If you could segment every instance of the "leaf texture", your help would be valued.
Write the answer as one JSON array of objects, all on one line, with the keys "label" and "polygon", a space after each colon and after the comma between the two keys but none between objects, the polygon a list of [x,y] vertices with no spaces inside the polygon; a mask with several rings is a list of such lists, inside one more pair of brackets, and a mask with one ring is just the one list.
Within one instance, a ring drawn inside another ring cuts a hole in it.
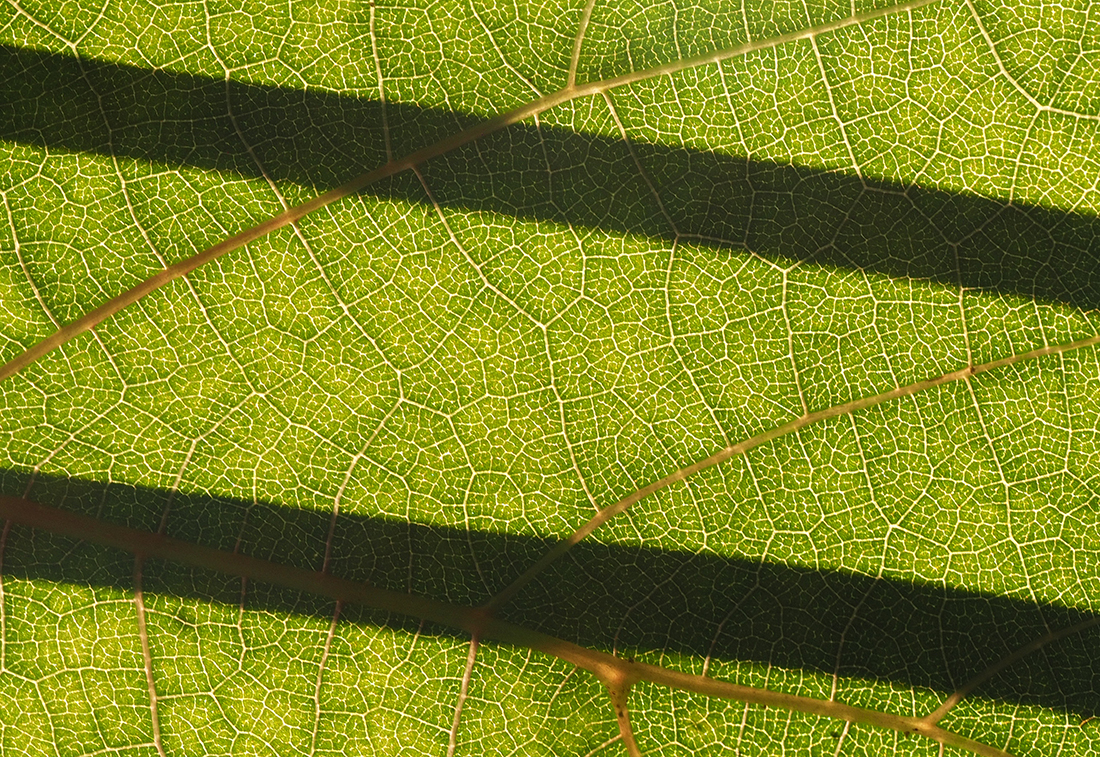
[{"label": "leaf texture", "polygon": [[[485,604],[600,510],[720,450],[819,412],[996,360],[999,367],[806,424],[636,502],[539,573],[498,611],[502,619],[618,656],[721,680],[917,718],[1016,649],[1100,612],[1100,360],[1093,345],[1012,359],[1099,333],[1100,5],[942,0],[910,3],[534,2],[51,3],[4,0],[0,4],[0,227],[0,358],[7,361],[142,279],[354,177],[525,106],[502,127],[383,179],[174,280],[0,384],[0,489],[113,523],[461,605]],[[491,643],[430,623],[9,524],[0,545],[0,753],[18,755],[607,755],[625,752],[615,712],[601,682],[584,671],[526,648]],[[940,744],[891,731],[637,682],[628,697],[632,733],[644,755],[932,755]],[[1100,630],[1094,625],[1011,663],[946,713],[943,727],[1016,755],[1081,756],[1100,751]]]}]

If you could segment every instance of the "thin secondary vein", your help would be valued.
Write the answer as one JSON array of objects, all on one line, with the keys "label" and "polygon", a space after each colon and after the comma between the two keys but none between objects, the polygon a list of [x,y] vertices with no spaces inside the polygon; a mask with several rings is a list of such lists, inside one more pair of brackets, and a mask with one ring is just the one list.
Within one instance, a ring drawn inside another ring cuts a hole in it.
[{"label": "thin secondary vein", "polygon": [[391,135],[388,120],[384,81],[380,57],[378,51],[376,28],[376,3],[372,0],[370,4],[369,25],[372,55],[374,63],[378,87],[382,130],[385,146],[386,162],[393,161]]},{"label": "thin secondary vein", "polygon": [[455,709],[453,720],[448,739],[447,757],[453,757],[458,743],[457,737],[461,719],[462,710],[468,695],[469,684],[472,677],[472,672],[476,659],[479,642],[479,637],[475,634],[471,639],[469,646],[467,659]]},{"label": "thin secondary vein", "polygon": [[30,288],[36,300],[55,328],[60,328],[61,325],[45,301],[38,286],[30,272],[22,253],[22,247],[9,201],[6,193],[0,193],[0,199],[3,203],[6,213],[9,227],[11,231],[14,250],[18,263]]},{"label": "thin secondary vein", "polygon": [[933,725],[941,719],[956,705],[981,685],[1008,666],[1048,644],[1074,634],[1082,632],[1100,624],[1100,617],[1093,617],[1072,626],[1050,632],[1022,647],[993,664],[974,677],[955,692],[938,708],[921,720],[926,723]]},{"label": "thin secondary vein", "polygon": [[595,4],[595,0],[588,0],[582,12],[582,14],[575,40],[568,72],[566,89],[575,87],[576,82],[576,78],[583,41],[587,31]]},{"label": "thin secondary vein", "polygon": [[668,211],[654,183],[639,157],[620,118],[612,100],[605,90],[601,94],[619,132],[624,144],[634,163],[639,175],[647,186],[658,207],[674,236],[673,245],[677,242],[681,235],[680,231],[671,215]]},{"label": "thin secondary vein", "polygon": [[324,674],[331,651],[332,645],[343,605],[337,601],[325,641],[318,667],[317,674],[315,681],[313,700],[314,706],[314,719],[309,752],[310,757],[317,753],[317,738],[322,718],[321,693],[324,680]]},{"label": "thin secondary vein", "polygon": [[969,750],[986,757],[1010,757],[1007,752],[945,730],[924,719],[879,712],[830,701],[745,686],[686,673],[649,664],[629,661],[496,618],[482,609],[456,605],[434,599],[382,589],[359,582],[182,541],[31,502],[23,498],[0,496],[0,518],[49,532],[134,553],[139,563],[144,559],[163,559],[232,575],[250,577],[295,590],[431,621],[466,631],[480,639],[490,639],[544,653],[587,670],[611,689],[623,689],[642,681],[702,695],[742,701],[923,735],[940,743]]},{"label": "thin secondary vein", "polygon": [[492,282],[485,273],[481,265],[473,257],[454,232],[450,223],[440,204],[429,186],[423,173],[417,165],[411,167],[422,187],[437,216],[451,241],[478,275],[486,289],[490,291],[513,308],[536,326],[544,328],[543,324]]},{"label": "thin secondary vein", "polygon": [[1043,111],[1085,120],[1100,121],[1100,115],[1081,113],[1074,111],[1043,104],[1033,95],[1009,72],[1002,59],[995,43],[988,31],[980,15],[971,0],[965,0],[968,9],[983,39],[986,43],[1002,76],[1035,108],[1039,111]]},{"label": "thin secondary vein", "polygon": [[297,221],[315,211],[356,193],[370,185],[557,106],[570,101],[648,79],[666,75],[798,41],[928,5],[938,0],[910,0],[896,5],[877,9],[756,42],[748,42],[732,47],[578,86],[567,87],[475,125],[360,175],[342,185],[289,209],[162,270],[129,290],[114,297],[25,351],[0,367],[0,382],[11,377],[43,356],[74,338],[88,331],[148,294],[186,275],[209,262]]},{"label": "thin secondary vein", "polygon": [[143,564],[144,560],[141,556],[136,556],[134,563],[134,595],[133,600],[137,618],[138,630],[142,652],[143,664],[149,698],[149,707],[153,739],[154,744],[159,757],[166,757],[162,742],[158,709],[158,697],[156,689],[144,601],[142,583]]},{"label": "thin secondary vein", "polygon": [[737,455],[743,455],[754,448],[824,420],[853,413],[959,380],[967,380],[976,375],[1030,360],[1094,346],[1100,343],[1100,334],[1060,345],[1049,346],[1013,355],[976,366],[971,365],[939,376],[885,392],[809,413],[743,441],[728,446],[706,458],[684,467],[659,480],[639,489],[604,509],[568,537],[557,544],[518,578],[483,607],[486,612],[494,612],[511,600],[516,594],[547,567],[564,555],[587,536],[635,503]]},{"label": "thin secondary vein", "polygon": [[351,460],[348,466],[343,479],[334,497],[333,506],[325,543],[325,548],[321,571],[328,572],[331,562],[336,526],[340,511],[343,496],[351,480],[356,467],[361,460],[365,458],[367,451],[400,406],[401,401],[395,403],[378,423],[358,452]]},{"label": "thin secondary vein", "polygon": [[819,72],[830,107],[833,118],[836,123],[850,160],[854,174],[863,182],[863,175],[850,140],[849,140],[845,123],[838,111],[833,93],[833,88],[830,83],[823,59],[815,38],[811,36],[810,41]]},{"label": "thin secondary vein", "polygon": [[8,538],[12,525],[11,521],[6,521],[0,533],[0,672],[6,671],[7,651],[7,599],[4,578],[7,574],[4,570],[4,560],[6,553]]}]

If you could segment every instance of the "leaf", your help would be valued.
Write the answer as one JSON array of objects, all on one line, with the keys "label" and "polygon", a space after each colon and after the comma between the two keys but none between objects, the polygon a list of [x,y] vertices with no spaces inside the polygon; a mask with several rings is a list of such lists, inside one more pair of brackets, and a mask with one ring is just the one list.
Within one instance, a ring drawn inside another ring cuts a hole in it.
[{"label": "leaf", "polygon": [[[1097,752],[1099,377],[1097,350],[1100,77],[1095,7],[962,1],[889,5],[539,4],[0,4],[0,137],[4,141],[1,358],[7,361],[144,279],[368,171],[369,185],[158,288],[0,384],[4,493],[173,539],[470,608],[490,601],[601,510],[742,441],[745,448],[615,515],[499,605],[498,618],[581,646],[668,670],[916,719],[934,712],[969,682],[980,684],[939,721],[948,730],[1017,755],[1082,755]],[[9,523],[0,542],[0,751],[6,754],[622,754],[614,701],[590,673],[520,644],[479,643],[452,628],[304,592]],[[640,681],[619,697],[642,754],[933,754],[941,747],[920,736]]]}]

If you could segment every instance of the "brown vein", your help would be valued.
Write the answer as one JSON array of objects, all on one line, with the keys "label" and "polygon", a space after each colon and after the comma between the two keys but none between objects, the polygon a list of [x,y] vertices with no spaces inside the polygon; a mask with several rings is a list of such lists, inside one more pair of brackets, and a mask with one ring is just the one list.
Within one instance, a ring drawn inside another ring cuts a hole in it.
[{"label": "brown vein", "polygon": [[852,15],[838,20],[758,41],[750,42],[659,66],[577,86],[570,84],[562,89],[492,118],[361,175],[304,203],[291,208],[166,268],[129,290],[118,295],[58,330],[0,367],[0,382],[11,377],[43,356],[78,336],[89,331],[141,298],[229,252],[235,250],[297,221],[315,211],[356,193],[370,185],[564,103],[626,85],[797,41],[927,5],[936,0],[911,0],[899,4]]},{"label": "brown vein", "polygon": [[1100,344],[1100,334],[1060,345],[1049,346],[995,360],[984,364],[968,366],[936,377],[825,409],[807,413],[793,420],[740,442],[730,445],[706,458],[678,470],[659,480],[637,490],[601,511],[567,538],[559,542],[518,578],[486,604],[484,610],[491,612],[500,608],[547,567],[604,524],[636,503],[695,474],[778,438],[831,418],[850,414],[952,382],[969,379],[974,376],[1025,361],[1067,352]]},{"label": "brown vein", "polygon": [[159,533],[144,532],[14,497],[0,495],[0,518],[49,532],[131,552],[140,560],[165,559],[200,568],[268,582],[282,587],[435,622],[467,632],[479,639],[491,639],[518,647],[533,649],[573,664],[594,674],[611,692],[620,727],[630,729],[626,708],[626,694],[635,683],[646,682],[681,690],[881,727],[909,734],[921,734],[940,743],[965,749],[986,757],[1012,757],[1008,753],[948,731],[922,719],[873,711],[839,703],[744,686],[622,659],[495,618],[482,609],[455,605],[424,597],[395,592],[323,573],[279,564],[233,552],[223,551],[171,538]]}]

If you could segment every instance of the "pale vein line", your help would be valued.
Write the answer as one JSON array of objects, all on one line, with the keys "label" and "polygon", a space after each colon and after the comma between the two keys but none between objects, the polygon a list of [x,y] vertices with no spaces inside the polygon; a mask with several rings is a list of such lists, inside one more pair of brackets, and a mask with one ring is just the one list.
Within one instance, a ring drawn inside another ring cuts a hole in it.
[{"label": "pale vein line", "polygon": [[971,0],[965,0],[968,9],[985,42],[989,48],[999,70],[1012,87],[1022,94],[1029,103],[1038,110],[1090,121],[1100,121],[1100,115],[1085,114],[1040,103],[1037,99],[1010,74],[1003,62],[993,40]]},{"label": "pale vein line", "polygon": [[655,185],[640,159],[615,107],[611,98],[607,92],[602,92],[602,96],[610,112],[622,139],[634,163],[639,174],[644,181],[673,234],[673,239],[670,251],[669,265],[666,274],[665,296],[666,306],[666,317],[668,321],[670,340],[670,345],[680,362],[713,422],[727,444],[729,440],[713,409],[707,400],[675,343],[675,332],[671,318],[671,307],[669,297],[671,274],[677,248],[682,235],[677,225],[665,205]]},{"label": "pale vein line", "polygon": [[340,508],[343,496],[352,478],[353,473],[358,464],[365,456],[367,451],[372,445],[383,428],[400,406],[402,403],[399,399],[379,422],[359,451],[352,459],[348,467],[343,480],[335,496],[327,535],[321,572],[328,572],[331,560],[332,548],[337,520],[340,513]]},{"label": "pale vein line", "polygon": [[987,668],[961,687],[933,712],[921,719],[926,724],[933,725],[941,719],[956,705],[981,685],[1010,665],[1050,643],[1100,625],[1100,617],[1093,617],[1074,625],[1048,633],[1013,652]]},{"label": "pale vein line", "polygon": [[[147,248],[161,265],[166,264],[145,227],[139,220],[130,195],[129,184],[126,179],[113,149],[113,135],[116,130],[112,125],[107,112],[103,105],[103,98],[88,75],[83,64],[83,60],[77,51],[76,58],[83,79],[89,90],[96,98],[103,121],[109,135],[108,141],[113,169],[132,224],[138,231]],[[187,280],[186,285],[204,318],[230,355],[236,367],[245,375],[243,368],[232,354],[231,350],[211,320],[205,306],[191,282]],[[107,360],[115,371],[125,393],[126,385],[111,353],[103,343],[98,333],[93,332],[93,337],[104,353]],[[0,367],[0,381],[3,381],[3,367]],[[64,327],[54,334],[60,333],[69,327]]]},{"label": "pale vein line", "polygon": [[80,44],[85,38],[89,36],[99,23],[103,20],[106,15],[107,11],[111,4],[111,0],[104,0],[95,19],[87,25],[86,29],[73,42],[74,46]]},{"label": "pale vein line", "polygon": [[774,36],[765,40],[743,43],[723,50],[713,51],[648,69],[628,73],[575,88],[577,92],[587,94],[610,89],[663,75],[669,75],[692,68],[744,55],[761,50],[772,49],[796,41],[804,40],[880,18],[900,14],[931,4],[939,0],[911,0],[895,5],[876,9],[804,29]]},{"label": "pale vein line", "polygon": [[1007,204],[1011,205],[1014,203],[1019,183],[1020,166],[1023,165],[1025,156],[1028,154],[1028,144],[1031,139],[1032,132],[1039,119],[1040,111],[1036,110],[1032,115],[1019,146],[1016,159],[1013,162],[1013,169],[1012,176],[1010,180],[1007,198]]},{"label": "pale vein line", "polygon": [[[168,493],[167,501],[156,533],[165,533],[169,516],[178,490],[183,480],[184,473],[189,464],[198,445],[205,437],[209,433],[218,427],[222,421],[219,421],[208,431],[194,439],[187,451]],[[228,412],[234,412],[243,402]]]},{"label": "pale vein line", "polygon": [[[300,424],[295,424],[273,403],[267,399],[266,393],[257,389],[248,377],[250,375],[239,362],[230,345],[224,338],[210,316],[197,291],[191,283],[187,281],[188,290],[194,298],[204,319],[225,349],[228,356],[238,370],[238,375],[242,376],[252,392],[252,396],[260,398],[274,411],[280,415],[288,424],[301,428]],[[215,58],[226,72],[226,103],[227,113],[239,138],[273,193],[283,207],[285,213],[288,207],[284,197],[267,172],[263,164],[245,139],[237,121],[229,95],[229,70],[218,55],[210,38],[208,29],[208,45]],[[292,223],[293,230],[305,248],[311,260],[318,270],[321,278],[332,294],[337,304],[356,327],[362,337],[376,349],[381,357],[390,365],[383,351],[379,349],[374,339],[351,314],[349,309],[340,296],[338,291],[331,282],[308,242],[302,234],[297,223]],[[127,186],[112,150],[112,158],[115,164],[115,168],[134,226],[138,229],[149,248],[161,263],[164,262],[145,229],[138,220],[129,197]],[[114,359],[101,342],[98,334],[94,334],[94,338],[99,342],[112,366],[114,366]],[[82,74],[87,82],[90,90],[96,92],[81,65]],[[200,440],[220,425],[226,419],[223,417],[215,426],[206,432]],[[113,131],[104,111],[104,119],[109,132]],[[4,367],[0,367],[0,382],[5,377],[3,373]],[[152,278],[162,275],[174,267],[166,269]],[[55,333],[56,335],[76,324],[72,324]],[[307,427],[308,432],[316,434],[315,430]],[[150,283],[151,278],[138,287]],[[258,274],[253,261],[253,271]],[[116,371],[119,375],[121,382],[121,375],[116,366]],[[97,93],[97,98],[101,103],[102,99]],[[174,279],[168,278],[164,283]],[[163,517],[167,519],[167,511]]]},{"label": "pale vein line", "polygon": [[[1043,606],[1031,584],[1031,576],[1027,570],[1028,562],[1021,545],[1016,538],[1014,526],[1013,509],[1011,499],[1011,485],[1004,471],[997,445],[989,429],[982,406],[973,383],[968,380],[966,386],[987,448],[992,458],[1000,479],[999,484],[1004,496],[1005,520],[1009,540],[1015,551],[1025,578],[1026,587],[1032,602],[1037,606]],[[1040,612],[1040,617],[1046,629],[1050,632],[1050,627],[1045,617]]]},{"label": "pale vein line", "polygon": [[967,363],[973,363],[973,352],[971,343],[969,323],[966,302],[966,293],[968,289],[963,286],[962,264],[959,255],[959,244],[947,240],[952,250],[958,287],[958,297],[957,301],[966,353],[966,359]]},{"label": "pale vein line", "polygon": [[845,124],[838,111],[830,83],[818,45],[815,37],[810,37],[810,42],[817,64],[823,85],[829,102],[831,113],[838,127],[851,163],[853,172],[860,179],[862,186],[866,188],[860,167],[853,148],[847,134]]},{"label": "pale vein line", "polygon": [[1065,455],[1062,460],[1063,472],[1069,473],[1070,469],[1070,458],[1073,454],[1075,443],[1074,417],[1071,402],[1069,387],[1072,383],[1065,356],[1061,355],[1059,359],[1059,365],[1064,391],[1060,393],[1063,401],[1062,411],[1064,412],[1066,425],[1066,440]]},{"label": "pale vein line", "polygon": [[429,187],[423,173],[418,166],[411,166],[411,170],[414,172],[446,232],[451,241],[478,275],[484,287],[499,297],[536,326],[543,327],[542,323],[496,286],[486,275],[480,264],[476,262],[454,232],[440,204]]},{"label": "pale vein line", "polygon": [[[853,608],[845,625],[839,637],[832,678],[829,700],[834,701],[838,691],[842,658],[848,635],[856,621],[863,606],[877,587],[883,573],[890,530],[883,545],[883,553],[875,580],[870,583],[867,589]],[[881,514],[882,511],[878,504],[866,454],[855,415],[848,416],[862,465],[862,470],[873,508]],[[838,755],[840,746],[838,742]]]},{"label": "pale vein line", "polygon": [[[579,464],[573,442],[569,434],[565,400],[561,396],[555,370],[555,363],[550,343],[549,327],[570,308],[585,297],[587,274],[584,243],[571,223],[567,223],[568,228],[576,243],[581,258],[579,295],[541,326],[549,375],[549,383],[558,405],[563,440],[568,451],[572,468],[590,505],[598,512],[599,506],[589,487],[587,480]],[[539,140],[546,165],[551,202],[560,214],[562,210],[553,194],[553,169],[539,117],[535,115],[534,119]]]},{"label": "pale vein line", "polygon": [[37,302],[56,328],[60,328],[61,325],[47,305],[22,255],[22,247],[16,230],[17,228],[8,198],[7,193],[0,193],[5,208],[12,237],[16,258],[27,282],[31,289]]},{"label": "pale vein line", "polygon": [[639,174],[648,188],[650,193],[656,202],[662,215],[668,224],[674,235],[673,244],[680,238],[680,231],[661,198],[654,183],[643,165],[608,93],[604,90],[601,94],[608,108],[623,141],[632,159]]},{"label": "pale vein line", "polygon": [[149,699],[149,706],[153,735],[153,740],[159,757],[167,757],[162,743],[158,710],[158,699],[155,682],[149,637],[146,621],[146,613],[143,599],[142,576],[144,558],[139,555],[135,557],[133,574],[134,586],[134,596],[133,601],[137,617],[138,630],[142,652],[144,673],[146,680]]},{"label": "pale vein line", "polygon": [[808,416],[810,412],[802,384],[800,372],[796,356],[794,334],[788,306],[788,292],[790,281],[789,271],[785,270],[783,273],[782,292],[780,308],[783,315],[788,345],[788,351],[793,377],[801,408],[803,417]]},{"label": "pale vein line", "polygon": [[151,292],[227,253],[297,221],[312,212],[358,192],[376,182],[416,166],[429,159],[443,154],[566,102],[647,79],[666,75],[798,41],[928,5],[938,0],[910,0],[893,6],[876,9],[813,27],[775,36],[767,40],[746,43],[659,66],[561,90],[489,119],[363,174],[306,202],[289,209],[166,268],[129,290],[114,297],[25,351],[0,368],[0,381],[8,378],[76,336],[94,328],[100,323]]},{"label": "pale vein line", "polygon": [[1006,367],[1025,361],[1085,348],[1100,344],[1100,333],[1093,336],[1060,345],[1045,347],[991,361],[981,365],[971,365],[939,376],[807,414],[745,440],[726,447],[706,458],[684,467],[659,480],[639,489],[604,509],[570,536],[557,544],[511,584],[484,606],[485,612],[493,612],[501,607],[548,566],[569,551],[574,546],[605,523],[637,502],[686,479],[695,474],[778,438],[824,420],[854,413],[955,381],[966,380],[980,374]]},{"label": "pale vein line", "polygon": [[[677,588],[680,584],[677,579],[680,573],[687,570],[690,566],[692,560],[699,555],[691,555],[680,563],[672,572],[661,580],[653,582],[647,592],[632,603],[624,608],[611,640],[611,653],[618,656],[623,652],[629,652],[629,647],[620,648],[620,636],[634,612],[644,605],[655,595],[659,595],[662,588],[670,585]],[[656,619],[651,616],[644,617],[635,626],[648,629],[656,629]]]},{"label": "pale vein line", "polygon": [[17,0],[6,0],[9,5],[20,15],[42,30],[54,37],[76,53],[76,45],[59,34],[47,25],[40,21],[21,7]]},{"label": "pale vein line", "polygon": [[453,757],[457,746],[457,739],[461,716],[466,699],[479,644],[479,636],[474,633],[469,644],[467,660],[455,709],[452,725],[449,732],[448,741],[447,757]]},{"label": "pale vein line", "polygon": [[716,627],[702,665],[700,675],[706,678],[709,674],[709,669],[714,657],[714,651],[727,623],[755,591],[762,588],[759,576],[763,561],[761,559],[761,564],[756,567],[754,584],[738,598],[737,602],[730,608]]},{"label": "pale vein line", "polygon": [[574,305],[587,297],[587,272],[585,244],[571,221],[567,219],[565,211],[558,202],[554,192],[554,179],[555,171],[546,142],[542,122],[537,113],[533,118],[541,149],[546,166],[547,182],[549,201],[558,212],[565,226],[574,240],[582,263],[579,268],[580,281],[577,289],[578,295],[566,305],[560,308],[559,313],[549,318],[544,328],[548,328],[552,324]]},{"label": "pale vein line", "polygon": [[566,88],[573,88],[576,84],[576,76],[583,42],[593,11],[596,0],[587,0],[586,4],[583,10],[575,40],[568,72]]},{"label": "pale vein line", "polygon": [[381,123],[385,146],[385,151],[387,162],[392,162],[393,158],[390,128],[388,121],[387,104],[384,85],[384,80],[378,48],[376,29],[376,5],[375,0],[370,0],[369,29],[372,54],[376,74],[381,115]]},{"label": "pale vein line", "polygon": [[485,33],[493,48],[500,59],[502,64],[518,78],[522,81],[539,97],[543,94],[538,88],[508,61],[503,51],[497,43],[489,27],[485,24],[477,10],[477,0],[474,0],[469,6],[472,14]]},{"label": "pale vein line", "polygon": [[556,381],[553,374],[553,360],[550,349],[548,336],[544,334],[544,343],[551,373],[551,383],[559,409],[559,418],[562,428],[562,437],[569,455],[571,466],[589,503],[598,511],[599,507],[595,497],[590,490],[585,476],[580,467],[573,444],[568,432],[568,421],[565,407],[565,403],[558,390]]},{"label": "pale vein line", "polygon": [[[152,246],[145,229],[138,224],[136,215],[130,195],[127,181],[123,175],[117,157],[114,152],[113,129],[103,104],[103,97],[94,86],[85,69],[83,60],[78,54],[76,60],[83,79],[89,90],[96,98],[99,109],[108,132],[108,143],[110,150],[112,166],[119,183],[121,192],[131,218],[141,233],[159,263],[164,266],[164,261],[157,250]],[[93,338],[102,351],[122,388],[120,395],[119,403],[124,401],[126,384],[113,356],[104,343],[98,333],[93,332]],[[90,271],[85,258],[85,270]]]},{"label": "pale vein line", "polygon": [[463,495],[460,507],[463,516],[465,540],[474,569],[483,586],[487,591],[491,591],[489,584],[482,569],[474,539],[475,528],[470,521],[470,499],[478,474],[470,463],[471,471]]},{"label": "pale vein line", "polygon": [[672,12],[671,27],[674,47],[678,56],[682,56],[683,54],[679,36],[679,19],[680,9],[678,3],[672,3]]},{"label": "pale vein line", "polygon": [[[285,212],[291,209],[285,197],[246,138],[241,128],[231,99],[230,72],[226,68],[225,89],[226,110],[236,134],[256,167]],[[333,283],[298,223],[294,222],[291,227],[296,237],[302,244],[322,281],[333,297],[337,305],[365,339],[378,350],[375,340],[366,331],[356,318],[352,316],[350,309],[341,296],[338,289]]]},{"label": "pale vein line", "polygon": [[684,340],[677,340],[677,333],[672,319],[671,308],[672,273],[676,260],[676,253],[680,243],[676,240],[671,247],[669,253],[669,265],[667,265],[664,292],[666,321],[669,331],[669,342],[692,386],[709,415],[712,422],[727,446],[730,442],[725,428],[718,418],[714,407],[705,395],[687,361],[681,352],[678,343]]},{"label": "pale vein line", "polygon": [[314,690],[314,722],[310,744],[309,755],[315,755],[317,738],[322,714],[321,703],[321,693],[323,682],[323,678],[335,633],[343,605],[341,601],[337,601],[319,663]]},{"label": "pale vein line", "polygon": [[[48,743],[53,747],[53,755],[56,757],[61,757],[62,753],[60,747],[63,742],[58,733],[58,725],[55,725],[56,718],[46,718],[49,731]],[[42,686],[40,682],[36,681],[32,684],[40,707],[42,712],[50,712],[50,707],[45,696],[42,691]]]},{"label": "pale vein line", "polygon": [[0,672],[7,672],[6,662],[7,642],[7,617],[6,592],[4,562],[8,538],[13,524],[11,520],[6,520],[0,535]]},{"label": "pale vein line", "polygon": [[231,415],[239,410],[256,395],[250,394],[241,399],[238,403],[224,412],[221,417],[206,430],[193,439],[182,461],[168,493],[167,500],[159,525],[157,533],[165,533],[169,516],[179,489],[182,484],[184,473],[190,463],[197,448],[211,434],[218,430],[221,426]]},{"label": "pale vein line", "polygon": [[[562,677],[560,678],[552,696],[547,700],[546,709],[547,714],[553,711],[553,707],[557,699],[566,685],[575,674],[578,669],[575,665]],[[531,662],[531,655],[529,650],[524,660],[520,673],[525,674]],[[515,689],[517,683],[513,683],[510,689],[510,691]],[[523,681],[521,677],[517,676],[516,681]]]},{"label": "pale vein line", "polygon": [[742,717],[739,725],[735,751],[736,756],[741,754],[740,747],[744,740],[744,733],[747,727],[748,716],[751,708],[747,702],[742,709]]},{"label": "pale vein line", "polygon": [[613,744],[621,740],[622,736],[617,733],[616,735],[594,748],[583,756],[586,757],[593,757],[601,751]]},{"label": "pale vein line", "polygon": [[[743,167],[745,179],[749,181],[749,161],[752,156],[752,151],[746,139],[742,125],[742,118],[738,116],[738,109],[734,104],[733,97],[726,78],[725,67],[719,63],[716,67],[729,113],[737,132],[740,148],[739,152],[745,156]],[[741,244],[748,248],[749,224],[745,224]],[[755,187],[752,192],[753,198],[747,210],[751,213],[752,205],[755,201]]]},{"label": "pale vein line", "polygon": [[[834,757],[839,757],[842,751],[843,746],[852,723],[846,721],[844,724],[840,735],[837,739],[837,744],[834,753]],[[941,754],[944,746],[941,743]]]}]

